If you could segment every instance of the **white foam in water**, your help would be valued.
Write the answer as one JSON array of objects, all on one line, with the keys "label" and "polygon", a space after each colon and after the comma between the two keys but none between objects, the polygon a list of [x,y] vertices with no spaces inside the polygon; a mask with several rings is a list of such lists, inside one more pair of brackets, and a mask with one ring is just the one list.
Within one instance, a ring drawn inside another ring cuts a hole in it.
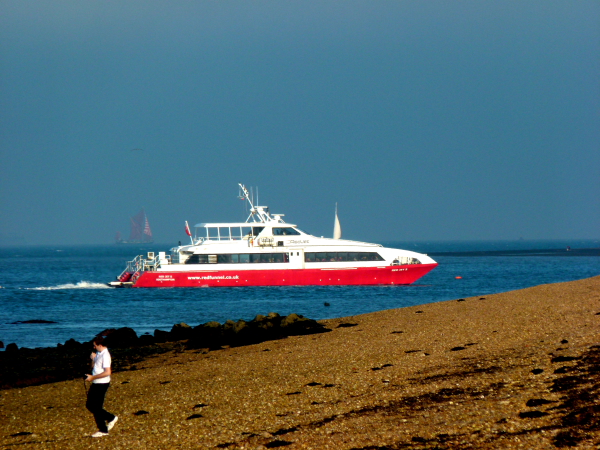
[{"label": "white foam in water", "polygon": [[81,281],[75,284],[71,283],[54,286],[43,287],[29,288],[27,289],[34,290],[52,290],[75,289],[110,289],[110,287],[103,283],[90,282],[86,281]]}]

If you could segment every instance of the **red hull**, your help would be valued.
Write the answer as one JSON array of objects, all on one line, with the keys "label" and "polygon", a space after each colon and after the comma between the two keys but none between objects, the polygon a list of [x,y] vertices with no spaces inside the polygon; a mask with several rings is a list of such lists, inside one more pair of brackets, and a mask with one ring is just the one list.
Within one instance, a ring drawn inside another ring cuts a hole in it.
[{"label": "red hull", "polygon": [[437,264],[419,264],[415,265],[393,266],[367,268],[339,269],[297,269],[275,270],[213,271],[179,272],[143,272],[132,286],[149,288],[162,287],[222,287],[245,286],[286,286],[309,285],[408,285],[420,278],[437,266]]}]

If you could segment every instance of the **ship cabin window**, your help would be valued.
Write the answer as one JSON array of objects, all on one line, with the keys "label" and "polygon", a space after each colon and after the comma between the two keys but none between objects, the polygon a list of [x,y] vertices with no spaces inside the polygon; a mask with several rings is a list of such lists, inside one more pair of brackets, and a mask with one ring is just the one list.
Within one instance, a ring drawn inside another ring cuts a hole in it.
[{"label": "ship cabin window", "polygon": [[250,227],[242,226],[244,227],[240,227],[240,239],[247,239],[252,236],[252,228]]},{"label": "ship cabin window", "polygon": [[230,228],[228,227],[219,227],[219,236],[220,240],[230,240]]},{"label": "ship cabin window", "polygon": [[275,236],[296,235],[300,235],[300,232],[293,228],[289,227],[279,227],[277,228],[273,228],[273,235]]},{"label": "ship cabin window", "polygon": [[332,262],[361,261],[384,261],[384,258],[376,252],[305,252],[305,262]]},{"label": "ship cabin window", "polygon": [[237,256],[239,259],[239,255],[224,254],[220,254],[218,255],[217,256],[217,262],[220,264],[224,264],[233,263],[233,256]]},{"label": "ship cabin window", "polygon": [[219,231],[218,227],[208,227],[206,228],[207,232],[207,238],[211,240],[218,240],[219,238]]},{"label": "ship cabin window", "polygon": [[204,254],[192,254],[185,262],[185,264],[208,264],[208,255]]},{"label": "ship cabin window", "polygon": [[219,254],[215,255],[197,254],[193,254],[186,260],[185,264],[236,264],[259,263],[289,263],[289,253],[253,253],[251,254]]},{"label": "ship cabin window", "polygon": [[252,237],[256,237],[263,231],[264,227],[263,226],[257,227],[259,226],[243,226],[241,227],[237,227],[231,230],[231,239],[234,240],[241,240],[239,239],[247,240]]},{"label": "ship cabin window", "polygon": [[287,253],[274,253],[270,255],[272,255],[274,264],[275,263],[278,263],[289,262],[289,257]]},{"label": "ship cabin window", "polygon": [[206,237],[210,240],[230,240],[232,237],[231,229],[228,227],[206,227]]}]

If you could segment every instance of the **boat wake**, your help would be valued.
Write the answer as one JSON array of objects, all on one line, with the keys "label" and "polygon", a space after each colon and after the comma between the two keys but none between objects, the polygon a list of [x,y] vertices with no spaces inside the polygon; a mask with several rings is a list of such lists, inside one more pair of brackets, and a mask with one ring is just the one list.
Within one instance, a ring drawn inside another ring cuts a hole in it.
[{"label": "boat wake", "polygon": [[77,289],[111,289],[106,284],[102,283],[83,281],[81,281],[75,284],[70,283],[53,286],[42,287],[28,288],[30,290],[54,290]]}]

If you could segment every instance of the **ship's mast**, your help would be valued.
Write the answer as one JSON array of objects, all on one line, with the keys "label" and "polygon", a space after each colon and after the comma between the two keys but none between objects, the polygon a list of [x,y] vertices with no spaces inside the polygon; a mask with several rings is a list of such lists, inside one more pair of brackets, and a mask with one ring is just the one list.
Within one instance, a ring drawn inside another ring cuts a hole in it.
[{"label": "ship's mast", "polygon": [[250,214],[246,220],[246,222],[250,222],[252,218],[252,222],[267,222],[273,220],[270,215],[268,207],[264,206],[255,206],[247,189],[242,183],[238,183],[243,194],[243,195],[239,197],[246,199],[250,205]]},{"label": "ship's mast", "polygon": [[254,222],[258,222],[265,223],[271,221],[275,221],[283,223],[281,217],[284,214],[276,215],[274,219],[270,214],[268,206],[254,206],[251,196],[246,187],[242,184],[238,183],[240,188],[243,195],[240,195],[240,198],[247,200],[250,205],[250,214],[246,220],[246,222]]}]

